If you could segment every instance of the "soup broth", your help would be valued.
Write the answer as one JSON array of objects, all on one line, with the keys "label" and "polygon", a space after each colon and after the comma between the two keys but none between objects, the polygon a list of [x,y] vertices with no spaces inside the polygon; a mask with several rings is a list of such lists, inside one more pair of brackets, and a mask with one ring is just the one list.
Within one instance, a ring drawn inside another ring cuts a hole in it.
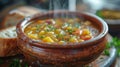
[{"label": "soup broth", "polygon": [[51,43],[60,43],[58,44],[68,43],[68,42],[70,43],[83,42],[87,40],[91,40],[89,39],[93,38],[98,35],[99,31],[97,29],[91,22],[91,21],[86,20],[82,20],[79,18],[54,18],[56,19],[51,19],[39,20],[31,21],[31,23],[26,26],[24,30],[25,34],[30,38],[36,40],[40,40],[44,42]]}]

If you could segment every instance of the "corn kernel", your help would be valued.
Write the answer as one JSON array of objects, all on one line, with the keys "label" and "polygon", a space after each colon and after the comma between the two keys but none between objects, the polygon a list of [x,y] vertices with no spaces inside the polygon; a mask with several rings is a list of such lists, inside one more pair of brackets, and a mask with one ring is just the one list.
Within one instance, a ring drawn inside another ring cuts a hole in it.
[{"label": "corn kernel", "polygon": [[44,43],[45,42],[49,42],[53,43],[54,41],[50,38],[52,37],[47,37],[43,38]]}]

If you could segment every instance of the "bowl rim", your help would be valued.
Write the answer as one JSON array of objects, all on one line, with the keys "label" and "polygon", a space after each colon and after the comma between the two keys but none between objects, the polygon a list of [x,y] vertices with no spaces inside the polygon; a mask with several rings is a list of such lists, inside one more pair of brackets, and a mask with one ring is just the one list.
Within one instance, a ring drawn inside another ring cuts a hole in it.
[{"label": "bowl rim", "polygon": [[[77,12],[65,11],[48,11],[47,13],[41,14],[37,14],[33,16],[29,17],[27,17],[21,21],[21,22],[17,24],[16,29],[17,34],[19,39],[22,39],[24,41],[29,42],[30,45],[38,47],[49,48],[78,48],[88,46],[93,45],[93,41],[94,43],[94,44],[100,41],[100,40],[104,40],[103,39],[106,35],[108,32],[108,26],[106,22],[104,20],[97,16],[93,14],[85,12],[79,12],[75,11]],[[91,39],[84,42],[79,42],[81,43],[77,42],[79,43],[68,43],[65,45],[66,44],[58,45],[56,42],[55,44],[53,43],[52,45],[48,43],[42,42],[39,41],[39,42],[32,39],[28,37],[27,36],[23,31],[24,29],[22,28],[25,28],[25,24],[26,24],[30,21],[37,18],[48,15],[54,14],[55,13],[70,13],[82,15],[82,16],[85,15],[89,17],[93,18],[98,21],[102,24],[102,29],[100,33],[95,37]]]}]

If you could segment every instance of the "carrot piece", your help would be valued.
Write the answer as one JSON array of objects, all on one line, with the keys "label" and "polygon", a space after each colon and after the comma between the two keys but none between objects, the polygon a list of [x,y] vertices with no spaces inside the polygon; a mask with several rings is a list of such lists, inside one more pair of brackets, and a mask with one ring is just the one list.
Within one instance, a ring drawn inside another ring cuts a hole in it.
[{"label": "carrot piece", "polygon": [[92,38],[92,36],[91,35],[88,35],[84,36],[80,36],[80,38],[84,40],[88,40]]},{"label": "carrot piece", "polygon": [[82,32],[80,31],[82,30],[78,29],[74,32],[72,33],[74,34],[78,34],[78,35]]}]

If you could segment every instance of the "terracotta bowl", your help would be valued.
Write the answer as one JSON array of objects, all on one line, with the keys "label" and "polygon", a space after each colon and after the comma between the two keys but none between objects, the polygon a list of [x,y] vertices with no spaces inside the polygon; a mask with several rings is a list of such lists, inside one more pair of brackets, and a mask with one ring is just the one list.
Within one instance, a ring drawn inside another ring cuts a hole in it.
[{"label": "terracotta bowl", "polygon": [[[35,63],[43,65],[52,65],[52,67],[56,66],[58,67],[67,66],[67,67],[79,65],[79,67],[87,64],[95,60],[103,51],[107,42],[106,37],[106,35],[108,31],[108,27],[106,23],[103,20],[96,16],[88,13],[72,12],[66,11],[52,12],[52,11],[45,14],[40,15],[38,14],[30,18],[25,19],[17,25],[18,44],[19,49],[21,50],[27,61],[32,62],[30,63]],[[26,25],[27,24],[31,21],[34,20],[50,18],[53,18],[54,16],[59,17],[64,15],[71,16],[75,16],[79,18],[83,18],[90,21],[95,25],[98,27],[99,33],[96,37],[91,39],[84,42],[78,43],[69,43],[66,45],[50,44],[49,44],[42,42],[38,42],[34,41],[26,36],[24,32],[24,29]]]}]

